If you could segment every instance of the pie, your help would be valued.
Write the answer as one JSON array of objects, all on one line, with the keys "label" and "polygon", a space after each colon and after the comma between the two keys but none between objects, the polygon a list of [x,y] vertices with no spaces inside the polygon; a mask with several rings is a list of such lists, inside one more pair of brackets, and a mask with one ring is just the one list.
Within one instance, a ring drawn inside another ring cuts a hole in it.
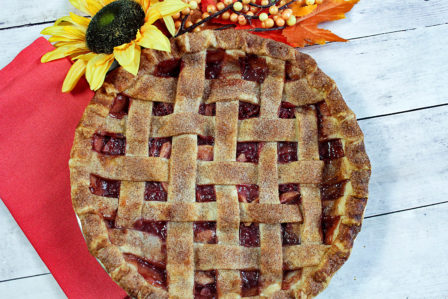
[{"label": "pie", "polygon": [[363,136],[354,114],[346,105],[334,82],[319,69],[313,59],[289,46],[245,32],[232,30],[208,31],[184,35],[172,40],[172,53],[143,49],[138,76],[133,76],[120,67],[109,74],[103,86],[89,103],[76,131],[70,162],[73,207],[80,221],[89,250],[101,263],[109,274],[132,298],[234,298],[258,296],[262,298],[312,298],[325,288],[332,276],[348,258],[355,238],[360,229],[367,200],[370,164],[364,148]]}]

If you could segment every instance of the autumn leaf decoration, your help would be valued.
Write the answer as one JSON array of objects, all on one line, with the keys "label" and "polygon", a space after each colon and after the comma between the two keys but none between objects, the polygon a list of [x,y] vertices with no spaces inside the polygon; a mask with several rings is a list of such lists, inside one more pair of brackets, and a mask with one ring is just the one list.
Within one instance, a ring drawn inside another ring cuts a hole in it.
[{"label": "autumn leaf decoration", "polygon": [[331,0],[324,2],[320,5],[313,7],[310,12],[306,11],[307,6],[301,7],[294,2],[291,6],[294,15],[299,17],[295,26],[288,27],[282,30],[282,34],[290,45],[297,47],[303,47],[308,44],[323,44],[327,41],[338,41],[340,42],[347,41],[328,30],[322,29],[317,27],[319,23],[345,18],[345,13],[351,10],[352,8],[359,0]]},{"label": "autumn leaf decoration", "polygon": [[[248,30],[255,34],[289,44],[295,47],[303,47],[307,45],[318,44],[324,44],[325,42],[338,41],[347,41],[326,29],[318,28],[319,23],[345,18],[345,14],[352,9],[359,0],[324,0],[318,1],[310,0],[251,0],[248,6],[248,0],[201,0],[202,19],[196,20],[192,20],[194,25],[195,22],[205,22],[205,29],[227,28],[244,29]],[[269,27],[262,20],[261,15],[267,15],[275,20],[275,17],[280,16],[286,10],[292,11],[293,22],[279,22],[285,25],[281,25],[277,22]],[[241,2],[245,5],[251,8],[250,13],[235,10],[235,2]],[[232,17],[228,18],[229,14],[236,14],[240,17],[245,16],[247,20],[231,21]],[[279,9],[277,15],[271,15],[271,6],[275,6]],[[187,25],[186,28],[180,28],[179,32],[183,33],[190,31]],[[233,7],[224,7],[223,2],[230,2]],[[220,12],[212,9],[219,7],[220,4],[223,8]],[[256,7],[257,10],[253,13],[251,9]],[[215,14],[207,18],[203,15],[208,15]]]}]

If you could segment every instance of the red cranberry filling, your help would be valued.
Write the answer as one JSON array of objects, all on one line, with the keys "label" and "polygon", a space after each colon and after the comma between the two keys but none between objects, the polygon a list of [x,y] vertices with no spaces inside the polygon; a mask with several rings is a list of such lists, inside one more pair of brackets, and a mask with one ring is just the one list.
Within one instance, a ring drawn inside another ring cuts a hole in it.
[{"label": "red cranberry filling", "polygon": [[255,185],[251,184],[253,185],[237,185],[237,189],[239,202],[248,203],[254,202],[252,201],[258,202],[259,196],[259,185]]},{"label": "red cranberry filling", "polygon": [[222,68],[222,62],[225,56],[225,50],[221,49],[218,49],[214,50],[208,50],[207,52],[206,61],[205,78],[208,79],[217,79],[219,76],[221,72]]},{"label": "red cranberry filling", "polygon": [[345,185],[348,181],[343,181],[335,184],[322,185],[320,189],[321,191],[321,195],[322,201],[329,200],[334,200],[344,195]]},{"label": "red cranberry filling", "polygon": [[153,115],[156,116],[163,116],[168,115],[173,113],[174,109],[174,105],[171,103],[157,102],[153,102]]},{"label": "red cranberry filling", "polygon": [[111,108],[110,107],[109,115],[113,117],[118,119],[122,119],[124,116],[128,114],[129,106],[130,102],[128,97],[122,94],[118,94],[115,98]]},{"label": "red cranberry filling", "polygon": [[214,137],[212,136],[206,136],[198,135],[198,145],[214,145]]},{"label": "red cranberry filling", "polygon": [[300,191],[299,184],[280,184],[279,187],[280,202],[283,204],[298,204],[300,201]]},{"label": "red cranberry filling", "polygon": [[139,274],[143,276],[145,280],[154,285],[161,287],[165,289],[167,288],[167,280],[166,269],[164,265],[162,266],[142,258],[125,252],[124,257],[127,262],[133,264],[137,267]]},{"label": "red cranberry filling", "polygon": [[291,245],[296,245],[300,244],[300,239],[295,230],[294,224],[290,223],[283,223],[281,224],[282,232],[282,243],[284,246]]},{"label": "red cranberry filling", "polygon": [[197,185],[196,188],[196,201],[199,202],[209,202],[216,201],[216,195],[215,190],[213,185]]},{"label": "red cranberry filling", "polygon": [[166,221],[149,221],[141,219],[141,220],[136,221],[133,225],[134,229],[141,231],[146,232],[153,235],[158,236],[161,240],[165,241],[166,239],[167,223]]},{"label": "red cranberry filling", "polygon": [[114,211],[113,214],[109,215],[103,215],[103,219],[107,228],[109,229],[113,229],[116,228],[115,223],[116,215],[117,211]]},{"label": "red cranberry filling", "polygon": [[216,277],[216,273],[215,269],[210,271],[198,271],[195,273],[194,296],[195,299],[213,299],[217,298]]},{"label": "red cranberry filling", "polygon": [[325,141],[319,143],[319,151],[320,159],[323,160],[330,160],[339,158],[344,157],[344,152],[342,143],[340,139],[335,139],[331,140]]},{"label": "red cranberry filling", "polygon": [[160,77],[178,77],[181,69],[181,60],[179,59],[170,59],[160,62],[156,67],[156,69],[154,75]]},{"label": "red cranberry filling", "polygon": [[194,242],[200,243],[211,244],[216,244],[217,242],[216,229],[216,222],[195,222],[194,225]]},{"label": "red cranberry filling", "polygon": [[91,174],[90,177],[90,184],[89,189],[91,193],[100,196],[106,197],[117,198],[119,197],[121,181],[105,179],[95,175]]},{"label": "red cranberry filling", "polygon": [[249,54],[244,57],[240,57],[239,60],[240,68],[243,79],[251,81],[255,81],[258,83],[262,83],[265,79],[268,73],[268,69],[265,58],[260,58],[253,54]]},{"label": "red cranberry filling", "polygon": [[282,101],[278,112],[279,118],[288,119],[294,119],[295,117],[295,112],[294,114],[295,107],[294,105],[288,102],[286,102]]},{"label": "red cranberry filling", "polygon": [[259,271],[240,271],[240,275],[241,279],[242,287],[241,293],[242,297],[246,297],[259,295],[259,290],[258,286],[259,278]]},{"label": "red cranberry filling", "polygon": [[260,106],[246,102],[239,101],[239,120],[242,120],[252,118],[259,117],[260,111]]},{"label": "red cranberry filling", "polygon": [[237,161],[241,162],[245,162],[258,163],[259,155],[260,150],[261,152],[261,145],[257,142],[238,142],[237,145],[236,157]]},{"label": "red cranberry filling", "polygon": [[203,103],[201,103],[199,107],[199,114],[206,116],[215,116],[216,114],[216,103],[207,104]]},{"label": "red cranberry filling", "polygon": [[92,149],[97,152],[108,155],[125,155],[126,139],[122,134],[108,133],[94,133],[92,141]]},{"label": "red cranberry filling", "polygon": [[167,185],[166,183],[156,182],[146,182],[145,186],[145,190],[144,197],[145,201],[167,201]]},{"label": "red cranberry filling", "polygon": [[149,143],[149,156],[152,157],[158,157],[170,159],[171,149],[171,137],[166,137],[168,138],[150,138]]},{"label": "red cranberry filling", "polygon": [[328,245],[332,244],[333,240],[333,236],[334,232],[339,224],[340,216],[334,216],[336,217],[329,216],[327,217],[322,217],[322,230],[324,242],[324,244]]},{"label": "red cranberry filling", "polygon": [[240,238],[240,244],[241,246],[250,247],[256,247],[260,246],[260,244],[259,225],[256,223],[247,224],[245,223],[240,223],[240,228],[239,232]]},{"label": "red cranberry filling", "polygon": [[297,154],[297,142],[278,142],[278,162],[281,163],[286,163],[299,160],[298,159]]}]

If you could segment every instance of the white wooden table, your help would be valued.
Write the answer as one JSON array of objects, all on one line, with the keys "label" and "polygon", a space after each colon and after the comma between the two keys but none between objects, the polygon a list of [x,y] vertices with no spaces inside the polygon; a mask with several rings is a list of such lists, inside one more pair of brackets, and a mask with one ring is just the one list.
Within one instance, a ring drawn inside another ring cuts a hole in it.
[{"label": "white wooden table", "polygon": [[[364,134],[373,170],[370,186],[370,197],[362,230],[355,243],[351,257],[335,276],[320,298],[448,298],[448,87],[448,0],[362,0],[348,15],[347,19],[327,24],[326,27],[351,41],[347,43],[333,43],[322,46],[307,47],[304,51],[314,57],[324,71],[336,81],[346,101],[357,115]],[[0,205],[0,298],[65,298],[64,294],[3,204]],[[0,0],[0,69],[8,64],[20,50],[39,37],[39,32],[55,20],[73,10],[68,0],[26,0],[16,1]]]}]

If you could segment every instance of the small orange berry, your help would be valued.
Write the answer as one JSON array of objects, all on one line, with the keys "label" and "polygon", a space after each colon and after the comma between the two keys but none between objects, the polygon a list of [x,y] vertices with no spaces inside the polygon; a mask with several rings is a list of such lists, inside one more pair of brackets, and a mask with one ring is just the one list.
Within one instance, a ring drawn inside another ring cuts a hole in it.
[{"label": "small orange berry", "polygon": [[275,24],[279,27],[281,27],[285,25],[285,20],[281,18],[278,17],[275,21]]},{"label": "small orange berry", "polygon": [[236,11],[241,11],[243,8],[243,4],[240,2],[235,2],[233,5],[233,9]]},{"label": "small orange berry", "polygon": [[272,28],[274,26],[274,22],[273,19],[269,18],[265,21],[266,25],[266,28]]},{"label": "small orange berry", "polygon": [[210,16],[210,14],[206,12],[205,11],[202,15],[202,19],[203,17],[204,19]]},{"label": "small orange berry", "polygon": [[185,23],[185,27],[189,27],[193,25],[194,24],[190,21],[188,21]]},{"label": "small orange berry", "polygon": [[216,6],[212,4],[211,4],[207,6],[207,12],[211,14],[215,13],[216,11]]},{"label": "small orange berry", "polygon": [[189,7],[187,7],[185,8],[180,12],[184,15],[186,15],[190,14],[191,10]]},{"label": "small orange berry", "polygon": [[262,0],[261,3],[262,6],[265,6],[269,4],[269,0]]},{"label": "small orange berry", "polygon": [[225,8],[225,4],[222,2],[218,2],[216,5],[217,10],[221,10]]},{"label": "small orange berry", "polygon": [[175,28],[179,28],[181,25],[181,21],[177,21],[174,23],[175,27]]},{"label": "small orange berry", "polygon": [[232,13],[230,16],[230,21],[233,22],[237,22],[238,20],[238,15],[236,13]]},{"label": "small orange berry", "polygon": [[241,25],[246,25],[247,23],[247,21],[245,17],[241,15],[238,17],[238,23]]},{"label": "small orange berry", "polygon": [[278,7],[274,5],[275,6],[271,6],[269,9],[269,13],[272,15],[274,15],[278,13]]},{"label": "small orange berry", "polygon": [[228,20],[230,18],[230,14],[227,10],[226,12],[224,12],[221,16],[223,20]]}]

